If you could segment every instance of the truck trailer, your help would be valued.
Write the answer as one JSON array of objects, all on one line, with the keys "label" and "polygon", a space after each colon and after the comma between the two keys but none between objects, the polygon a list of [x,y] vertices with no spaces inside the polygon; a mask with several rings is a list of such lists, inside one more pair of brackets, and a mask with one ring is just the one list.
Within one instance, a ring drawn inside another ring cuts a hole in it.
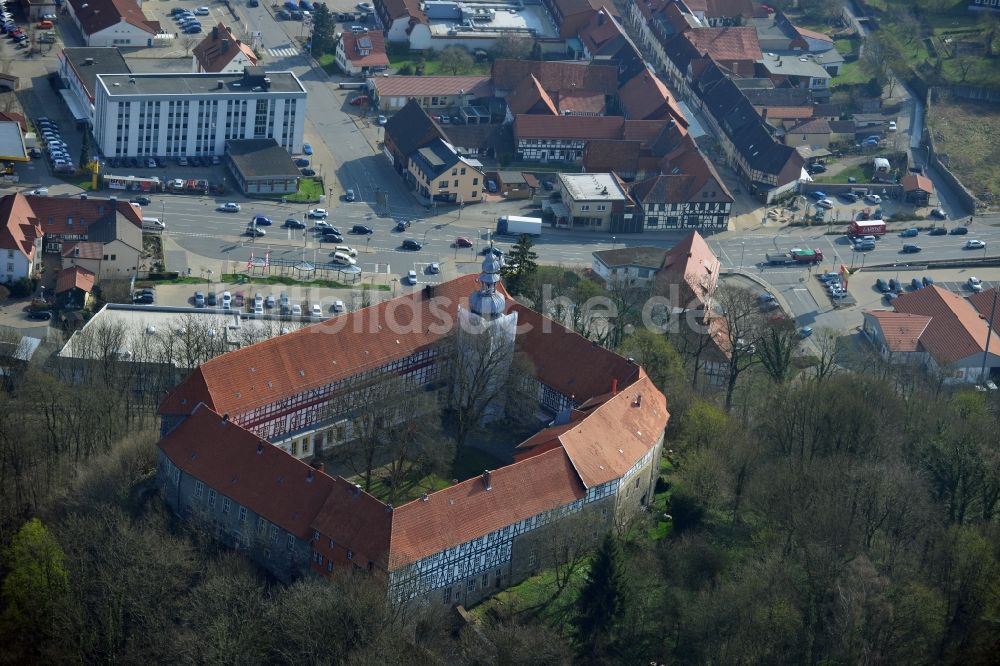
[{"label": "truck trailer", "polygon": [[817,263],[823,260],[823,254],[822,250],[818,248],[812,249],[800,249],[796,248],[789,251],[775,254],[770,253],[766,254],[767,263],[774,265],[781,265],[797,263]]},{"label": "truck trailer", "polygon": [[515,216],[505,216],[498,218],[496,232],[499,235],[510,235],[519,236],[523,235],[536,236],[540,236],[542,232],[542,219],[538,218]]},{"label": "truck trailer", "polygon": [[851,222],[848,228],[848,234],[852,236],[883,236],[886,232],[886,224],[884,220],[878,219],[873,220],[855,220]]}]

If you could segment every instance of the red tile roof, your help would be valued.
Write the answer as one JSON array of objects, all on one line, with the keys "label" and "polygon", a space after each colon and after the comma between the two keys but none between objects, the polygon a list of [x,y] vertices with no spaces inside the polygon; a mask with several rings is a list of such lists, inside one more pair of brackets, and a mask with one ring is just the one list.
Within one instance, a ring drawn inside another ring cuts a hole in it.
[{"label": "red tile roof", "polygon": [[560,112],[571,111],[576,114],[588,113],[598,115],[604,115],[607,109],[606,96],[599,92],[577,91],[560,91],[553,95]]},{"label": "red tile roof", "polygon": [[[358,67],[370,67],[389,66],[385,45],[384,36],[380,31],[370,31],[366,33],[355,33],[344,31],[341,36],[341,40],[345,55],[352,64]],[[366,49],[370,52],[366,55],[361,54],[358,43],[362,39],[368,39],[371,46]]]},{"label": "red tile roof", "polygon": [[631,174],[637,170],[642,146],[641,141],[628,141],[616,139],[600,139],[588,141],[584,149],[582,164],[586,171],[596,173],[613,171],[627,174]]},{"label": "red tile roof", "polygon": [[615,94],[618,84],[618,74],[616,66],[576,62],[517,60],[499,59],[494,61],[492,69],[492,78],[495,88],[499,91],[513,91],[527,76],[535,76],[539,81],[543,89],[551,93],[583,91],[608,95]]},{"label": "red tile roof", "polygon": [[[969,302],[957,295],[936,285],[932,285],[922,289],[902,294],[893,301],[896,312],[928,316],[932,319],[920,339],[920,345],[941,365],[947,365],[959,360],[984,352],[988,326]],[[1000,337],[995,333],[990,333],[991,338],[990,349],[1000,351]]]},{"label": "red tile roof", "polygon": [[543,110],[552,115],[559,115],[559,111],[552,99],[535,76],[531,73],[527,78],[523,79],[511,94],[507,96],[506,101],[511,114],[515,115],[527,113],[533,109],[540,114]]},{"label": "red tile roof", "polygon": [[608,18],[608,11],[602,7],[593,15],[585,26],[580,30],[578,37],[592,57],[601,53],[604,47],[615,40],[627,38],[624,31],[615,20]]},{"label": "red tile roof", "polygon": [[822,135],[831,133],[831,128],[828,121],[823,118],[810,118],[796,124],[792,121],[786,124],[787,127],[786,132],[792,134],[815,134]]},{"label": "red tile roof", "polygon": [[915,352],[919,350],[919,339],[933,318],[928,316],[888,311],[870,311],[865,313],[877,321],[888,350],[894,352]]},{"label": "red tile roof", "polygon": [[619,91],[619,97],[628,117],[635,120],[658,120],[672,118],[684,127],[688,127],[688,121],[665,85],[658,77],[647,69],[643,70],[623,85]]},{"label": "red tile roof", "polygon": [[183,471],[301,539],[308,540],[312,537],[312,523],[330,495],[334,480],[322,472],[314,472],[310,466],[241,427],[224,419],[205,405],[197,405],[191,415],[159,441],[158,447]]},{"label": "red tile roof", "polygon": [[4,196],[0,201],[0,219],[3,223],[0,227],[0,249],[13,250],[19,252],[30,260],[34,259],[35,249],[35,239],[39,237],[40,232],[32,210],[28,198],[20,194]]},{"label": "red tile roof", "polygon": [[257,65],[257,58],[252,49],[234,36],[231,29],[220,22],[193,50],[193,54],[204,71],[214,73],[219,72],[226,68],[241,51],[253,65]]},{"label": "red tile roof", "polygon": [[84,33],[89,36],[118,24],[121,20],[150,34],[156,34],[160,26],[159,22],[149,20],[134,0],[69,0],[71,5]]},{"label": "red tile roof", "polygon": [[993,331],[1000,331],[1000,298],[997,299],[995,313],[994,310],[994,297],[1000,292],[1000,288],[996,287],[980,292],[973,293],[968,297],[968,301],[984,320],[988,322],[992,313],[993,319]]},{"label": "red tile roof", "polygon": [[800,36],[824,41],[832,43],[834,39],[828,35],[797,26],[794,26],[795,30],[799,33]]},{"label": "red tile roof", "polygon": [[401,506],[393,512],[390,568],[396,568],[487,534],[506,526],[583,498],[586,491],[573,467],[566,450],[558,448],[490,472],[490,490],[479,476],[428,495],[427,500],[418,499]]},{"label": "red tile roof", "polygon": [[418,97],[425,96],[457,95],[462,91],[467,95],[474,97],[486,97],[492,95],[492,86],[490,77],[481,76],[397,76],[381,77],[374,77],[376,93],[381,97],[414,96]]},{"label": "red tile roof", "polygon": [[21,114],[16,112],[0,112],[0,121],[17,122],[21,128],[22,132],[26,132],[27,130],[26,118]]},{"label": "red tile roof", "polygon": [[26,199],[43,234],[78,234],[100,219],[116,211],[140,229],[142,225],[141,214],[127,201],[119,200],[115,202],[105,199],[89,198],[85,200],[66,198],[39,196],[27,196]]},{"label": "red tile roof", "polygon": [[329,485],[330,492],[312,522],[312,526],[328,541],[320,549],[327,548],[329,539],[333,539],[335,543],[352,550],[359,565],[364,566],[364,562],[371,561],[384,570],[389,566],[390,539],[394,516],[386,504],[341,477],[334,477]]},{"label": "red tile roof", "polygon": [[516,115],[514,123],[514,132],[515,140],[522,139],[609,139],[620,138],[625,120],[621,117],[563,116]]},{"label": "red tile roof", "polygon": [[759,45],[756,28],[747,26],[737,27],[705,28],[692,29],[684,33],[684,37],[704,56],[710,56],[719,63],[726,63],[737,61],[757,61],[763,58]]},{"label": "red tile roof", "polygon": [[417,19],[421,22],[426,23],[427,19],[425,14],[420,8],[420,2],[417,0],[376,0],[377,3],[384,5],[388,14],[391,19],[396,19],[404,17],[411,17]]},{"label": "red tile roof", "polygon": [[754,108],[763,118],[765,109],[766,111],[768,120],[775,119],[798,119],[811,118],[814,113],[814,108],[809,106],[754,106]]},{"label": "red tile roof", "polygon": [[671,294],[670,285],[679,285],[680,289],[679,297],[681,301],[673,305],[687,309],[698,309],[709,300],[716,287],[719,275],[720,263],[702,236],[697,231],[693,231],[667,252],[664,262],[655,279],[657,293],[667,295]]},{"label": "red tile roof", "polygon": [[900,182],[905,192],[909,192],[919,190],[931,194],[935,191],[930,179],[925,176],[918,174],[908,173],[901,178]]},{"label": "red tile roof", "polygon": [[64,269],[58,273],[55,293],[58,295],[73,289],[79,289],[86,293],[92,293],[95,281],[95,274],[92,272],[79,266],[75,266],[71,268]]},{"label": "red tile roof", "polygon": [[99,242],[82,241],[84,242],[65,243],[63,246],[62,256],[65,258],[74,258],[94,260],[100,260],[103,256],[103,244]]}]

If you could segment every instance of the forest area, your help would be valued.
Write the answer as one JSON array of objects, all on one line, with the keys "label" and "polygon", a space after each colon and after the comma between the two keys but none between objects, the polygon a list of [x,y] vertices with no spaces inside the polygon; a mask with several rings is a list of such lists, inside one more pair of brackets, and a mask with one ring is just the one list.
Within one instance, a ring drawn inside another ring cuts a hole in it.
[{"label": "forest area", "polygon": [[[157,424],[151,402],[134,398],[113,365],[99,366],[73,384],[43,366],[14,374],[0,390],[0,593],[0,659],[3,663],[492,664],[754,664],[989,664],[1000,654],[1000,449],[1000,404],[992,393],[948,387],[916,372],[881,364],[873,357],[818,342],[819,355],[803,356],[781,325],[759,320],[747,309],[734,325],[753,345],[716,389],[698,380],[700,351],[682,327],[664,332],[633,328],[639,317],[637,294],[611,291],[619,312],[600,326],[572,311],[565,319],[581,332],[641,363],[668,398],[671,415],[655,509],[602,542],[596,553],[568,554],[579,574],[561,590],[561,612],[494,604],[478,624],[461,627],[444,607],[393,607],[364,574],[344,574],[330,581],[308,578],[282,586],[166,511],[155,492]],[[508,277],[526,302],[564,295],[580,304],[594,295],[592,283],[570,272],[543,267]],[[738,317],[744,293],[729,294],[729,316]]]}]

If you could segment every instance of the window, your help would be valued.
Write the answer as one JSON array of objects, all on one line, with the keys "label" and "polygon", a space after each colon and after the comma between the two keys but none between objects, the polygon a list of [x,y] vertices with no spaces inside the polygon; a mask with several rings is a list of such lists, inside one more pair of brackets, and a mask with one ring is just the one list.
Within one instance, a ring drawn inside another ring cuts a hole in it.
[{"label": "window", "polygon": [[352,550],[348,549],[347,554],[347,558],[348,560],[352,560],[353,558],[353,554]]},{"label": "window", "polygon": [[489,584],[489,574],[485,572],[482,576],[481,587],[484,590],[488,588]]},{"label": "window", "polygon": [[328,559],[326,565],[326,569],[328,572],[332,572],[333,565],[333,561],[332,559]]},{"label": "window", "polygon": [[247,512],[246,507],[240,506],[238,514],[238,518],[240,522],[246,522]]},{"label": "window", "polygon": [[257,518],[256,525],[258,534],[264,534],[266,527],[266,521],[262,517],[258,516]]},{"label": "window", "polygon": [[448,604],[451,600],[452,590],[451,586],[443,590],[442,597],[442,602]]},{"label": "window", "polygon": [[447,188],[448,186],[448,180],[443,180],[438,183],[438,187],[441,188]]},{"label": "window", "polygon": [[286,546],[288,550],[292,550],[294,546],[294,536],[290,534],[288,534],[286,540]]},{"label": "window", "polygon": [[605,211],[607,208],[605,204],[598,204],[597,206],[597,210],[600,211]]},{"label": "window", "polygon": [[208,504],[210,508],[214,508],[215,504],[216,497],[216,493],[214,489],[210,489],[208,495]]},{"label": "window", "polygon": [[[463,167],[460,170],[460,174],[463,175],[467,174],[466,173],[466,169],[467,168]],[[454,176],[454,173],[453,174]]]},{"label": "window", "polygon": [[476,583],[475,578],[469,578],[467,582],[467,590],[471,592],[475,590],[476,588]]},{"label": "window", "polygon": [[277,526],[275,525],[271,525],[270,534],[270,541],[272,542],[276,541],[277,537]]},{"label": "window", "polygon": [[111,261],[115,261],[116,259],[116,254],[112,254],[110,255]]},{"label": "window", "polygon": [[495,572],[495,586],[497,589],[501,588],[502,572],[499,568]]},{"label": "window", "polygon": [[528,562],[528,567],[533,568],[536,566],[537,558],[536,552],[532,551],[529,555]]},{"label": "window", "polygon": [[477,186],[478,184],[478,177],[474,177],[472,183],[473,186]]},{"label": "window", "polygon": [[223,514],[228,514],[230,510],[231,503],[229,498],[225,497],[223,501],[223,508],[222,510]]},{"label": "window", "polygon": [[451,174],[453,176],[457,175],[457,168],[453,168]]},{"label": "window", "polygon": [[589,204],[582,204],[580,210],[583,211],[588,211],[591,209],[590,208]]}]

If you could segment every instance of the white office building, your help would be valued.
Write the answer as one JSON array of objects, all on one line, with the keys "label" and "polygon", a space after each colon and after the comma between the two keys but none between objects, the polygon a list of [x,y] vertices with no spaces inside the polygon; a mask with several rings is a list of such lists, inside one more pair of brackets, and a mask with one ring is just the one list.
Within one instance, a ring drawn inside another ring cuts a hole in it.
[{"label": "white office building", "polygon": [[272,138],[292,154],[301,151],[305,118],[307,91],[293,72],[265,72],[261,67],[247,67],[242,74],[221,73],[98,74],[95,89],[94,135],[103,156],[153,156],[164,157],[224,155],[226,140]]}]

